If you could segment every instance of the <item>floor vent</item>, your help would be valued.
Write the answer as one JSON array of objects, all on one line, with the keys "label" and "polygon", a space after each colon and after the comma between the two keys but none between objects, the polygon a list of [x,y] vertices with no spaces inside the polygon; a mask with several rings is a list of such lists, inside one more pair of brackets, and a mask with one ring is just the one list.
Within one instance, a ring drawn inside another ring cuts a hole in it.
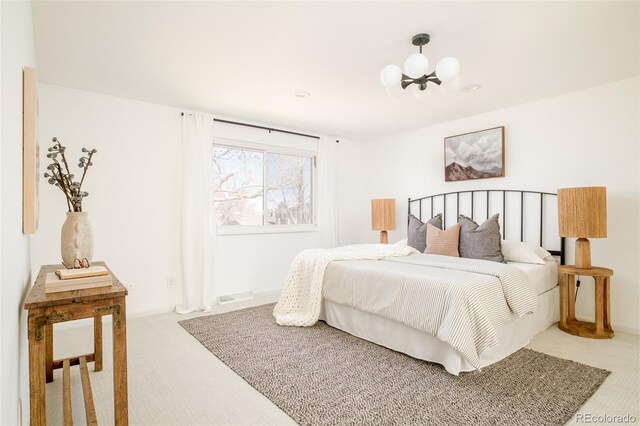
[{"label": "floor vent", "polygon": [[218,303],[221,304],[247,300],[253,299],[254,295],[253,296],[253,292],[243,292],[245,293],[240,293],[228,295],[223,295],[218,297]]}]

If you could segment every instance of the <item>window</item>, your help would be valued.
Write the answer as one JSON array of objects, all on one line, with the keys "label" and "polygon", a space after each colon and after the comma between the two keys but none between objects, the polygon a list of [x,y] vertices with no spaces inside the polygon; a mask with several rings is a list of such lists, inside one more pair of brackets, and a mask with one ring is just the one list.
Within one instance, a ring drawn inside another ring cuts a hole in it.
[{"label": "window", "polygon": [[313,154],[300,152],[288,153],[268,149],[250,148],[213,144],[213,173],[215,196],[215,210],[218,227],[252,226],[313,225]]}]

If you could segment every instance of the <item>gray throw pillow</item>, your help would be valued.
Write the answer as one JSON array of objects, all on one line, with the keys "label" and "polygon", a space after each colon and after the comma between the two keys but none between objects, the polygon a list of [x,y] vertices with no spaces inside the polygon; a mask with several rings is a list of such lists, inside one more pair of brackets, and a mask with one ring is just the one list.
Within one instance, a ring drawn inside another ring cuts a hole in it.
[{"label": "gray throw pillow", "polygon": [[427,225],[430,224],[442,230],[442,214],[439,214],[430,219],[426,224],[410,213],[409,217],[408,228],[408,239],[407,244],[422,253],[425,251],[426,243]]},{"label": "gray throw pillow", "polygon": [[459,222],[461,226],[459,248],[460,257],[478,259],[499,262],[504,262],[504,258],[501,247],[501,239],[499,221],[499,214],[495,215],[486,220],[482,225],[479,225],[471,219],[462,215],[459,216]]}]

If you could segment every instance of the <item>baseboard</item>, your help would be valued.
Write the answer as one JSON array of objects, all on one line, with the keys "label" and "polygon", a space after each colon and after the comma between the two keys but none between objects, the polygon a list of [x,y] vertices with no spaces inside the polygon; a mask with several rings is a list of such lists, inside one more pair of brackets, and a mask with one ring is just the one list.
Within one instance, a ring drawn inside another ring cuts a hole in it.
[{"label": "baseboard", "polygon": [[254,292],[254,298],[261,297],[271,297],[271,296],[275,297],[279,297],[282,292],[281,288],[277,289],[275,289],[262,291],[258,291]]}]

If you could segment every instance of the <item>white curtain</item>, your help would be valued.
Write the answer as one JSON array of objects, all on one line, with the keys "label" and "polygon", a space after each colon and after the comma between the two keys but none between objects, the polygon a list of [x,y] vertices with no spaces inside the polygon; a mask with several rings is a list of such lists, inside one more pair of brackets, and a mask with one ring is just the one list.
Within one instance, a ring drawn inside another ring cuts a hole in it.
[{"label": "white curtain", "polygon": [[336,247],[338,243],[337,216],[337,172],[338,144],[335,139],[323,137],[319,140],[318,155],[317,154],[318,194],[317,200],[318,204],[318,217],[319,245],[324,248]]},{"label": "white curtain", "polygon": [[209,116],[185,113],[182,118],[182,208],[181,225],[182,301],[175,311],[182,314],[198,310],[210,311],[213,296],[214,262],[214,254],[216,234],[216,225],[214,211],[214,203],[212,167],[213,121]]}]

